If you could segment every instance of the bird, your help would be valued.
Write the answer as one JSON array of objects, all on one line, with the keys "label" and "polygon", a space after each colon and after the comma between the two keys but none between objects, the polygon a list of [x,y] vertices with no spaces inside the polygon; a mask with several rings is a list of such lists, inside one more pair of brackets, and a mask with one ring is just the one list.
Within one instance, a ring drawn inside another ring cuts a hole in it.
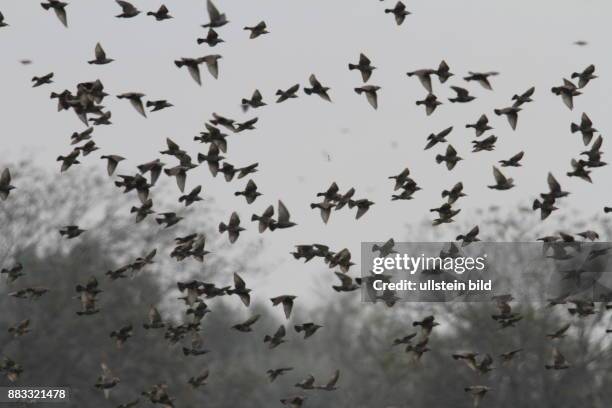
[{"label": "bird", "polygon": [[520,162],[524,156],[524,151],[521,151],[506,160],[500,160],[499,163],[501,163],[501,167],[521,167],[521,163]]},{"label": "bird", "polygon": [[263,194],[257,191],[258,187],[257,186],[253,180],[249,180],[244,190],[243,191],[239,191],[234,193],[235,196],[244,196],[248,204],[252,204],[257,198],[258,197],[262,195]]},{"label": "bird", "polygon": [[464,387],[464,391],[468,393],[472,396],[474,407],[477,408],[484,397],[491,389],[487,386],[481,385],[476,385],[472,386]]},{"label": "bird", "polygon": [[386,9],[383,11],[387,14],[389,14],[390,13],[394,15],[396,23],[399,27],[404,21],[406,16],[411,14],[406,8],[405,4],[401,1],[398,1],[394,7],[393,9]]},{"label": "bird", "polygon": [[512,100],[514,100],[513,106],[515,107],[519,107],[523,104],[534,101],[530,98],[532,97],[535,91],[535,87],[532,87],[520,95],[517,94],[513,95]]},{"label": "bird", "polygon": [[67,171],[72,165],[80,164],[79,160],[78,162],[78,157],[80,153],[80,150],[76,149],[73,150],[73,151],[66,156],[61,156],[61,155],[57,157],[56,161],[61,161],[62,165],[60,171],[63,172]]},{"label": "bird", "polygon": [[116,96],[119,99],[128,99],[131,104],[137,112],[146,118],[146,112],[143,105],[142,99],[145,95],[141,93],[128,92],[130,93],[124,93]]},{"label": "bird", "polygon": [[289,319],[294,305],[294,302],[297,296],[289,295],[282,295],[270,299],[273,306],[276,306],[282,304],[284,313],[286,318]]},{"label": "bird", "polygon": [[488,90],[492,90],[491,85],[488,78],[492,76],[496,76],[500,73],[494,71],[484,72],[475,72],[469,71],[469,75],[463,78],[466,82],[472,81],[476,81],[484,88]]},{"label": "bird", "polygon": [[248,289],[244,280],[235,272],[233,276],[234,284],[234,289],[228,289],[227,292],[230,295],[237,295],[241,300],[247,308],[250,304],[250,295],[251,289]]},{"label": "bird", "polygon": [[368,211],[371,206],[375,204],[375,203],[367,199],[361,199],[357,200],[349,200],[348,204],[349,208],[357,207],[357,210],[355,218],[355,219],[359,219]]},{"label": "bird", "polygon": [[505,108],[499,109],[494,109],[494,113],[499,116],[505,115],[507,119],[512,129],[512,130],[516,130],[517,123],[518,119],[518,114],[522,109],[517,106],[513,106]]},{"label": "bird", "polygon": [[157,21],[161,21],[174,18],[169,14],[169,12],[168,8],[164,5],[162,4],[156,12],[151,11],[147,12],[147,16],[153,16]]},{"label": "bird", "polygon": [[125,343],[133,334],[133,327],[130,323],[129,325],[124,326],[117,330],[110,333],[110,338],[114,338],[118,349],[121,349]]},{"label": "bird", "polygon": [[71,225],[63,227],[59,230],[60,235],[65,237],[68,239],[72,239],[77,237],[81,235],[81,234],[86,231],[82,229],[75,225]]},{"label": "bird", "polygon": [[584,145],[586,146],[590,143],[595,132],[597,132],[597,129],[593,128],[593,124],[592,122],[586,113],[582,113],[581,120],[580,124],[571,123],[570,129],[572,133],[581,132]]},{"label": "bird", "polygon": [[11,179],[12,181],[11,174],[9,168],[5,168],[0,176],[0,198],[3,202],[8,199],[10,192],[17,188],[11,184]]},{"label": "bird", "polygon": [[571,326],[571,324],[567,323],[555,331],[551,333],[547,333],[546,336],[547,338],[552,340],[555,339],[561,339],[565,337],[567,332]]},{"label": "bird", "polygon": [[551,88],[552,93],[561,97],[565,105],[572,111],[574,106],[573,98],[581,94],[582,93],[576,89],[578,89],[575,84],[570,81],[566,79],[563,79],[563,85]]},{"label": "bird", "polygon": [[514,358],[517,354],[523,351],[523,349],[516,349],[505,353],[500,354],[500,356],[502,360],[502,364],[506,365],[510,363]]},{"label": "bird", "polygon": [[304,339],[306,339],[310,337],[316,333],[319,329],[323,327],[323,326],[310,322],[308,323],[304,323],[299,325],[295,325],[294,328],[297,333],[299,333],[303,332],[304,334]]},{"label": "bird", "polygon": [[447,203],[450,205],[454,203],[460,198],[467,196],[463,191],[463,184],[462,182],[458,182],[449,190],[443,190],[441,194],[442,198],[447,198]]},{"label": "bird", "polygon": [[263,98],[262,95],[259,90],[256,89],[253,93],[250,99],[243,98],[241,102],[242,106],[245,111],[249,108],[254,108],[252,109],[258,108],[264,106],[266,106],[266,104],[267,103],[263,102]]},{"label": "bird", "polygon": [[194,187],[188,194],[186,194],[181,196],[178,201],[180,202],[184,202],[186,207],[196,202],[204,200],[198,195],[201,193],[202,189],[201,185]]},{"label": "bird", "polygon": [[489,151],[491,151],[495,149],[495,143],[497,142],[497,138],[495,135],[491,135],[486,138],[481,140],[472,140],[473,148],[472,152]]},{"label": "bird", "polygon": [[305,379],[295,384],[294,386],[305,390],[311,390],[315,389],[315,380],[314,376],[310,375],[308,375]]},{"label": "bird", "polygon": [[5,18],[1,11],[0,14],[0,28],[9,26],[9,24],[5,22]]},{"label": "bird", "polygon": [[376,67],[372,66],[369,58],[364,54],[360,52],[359,60],[357,64],[348,63],[349,70],[358,70],[361,74],[363,82],[367,83]]},{"label": "bird", "polygon": [[335,272],[335,274],[340,280],[340,285],[333,285],[332,288],[337,292],[350,292],[356,290],[360,288],[359,284],[353,281],[351,277],[343,273]]},{"label": "bird", "polygon": [[340,376],[340,370],[336,369],[333,375],[330,379],[326,384],[321,386],[321,385],[316,386],[315,388],[319,390],[332,391],[338,389],[336,386]]},{"label": "bird", "polygon": [[205,38],[197,38],[196,40],[197,44],[201,44],[206,43],[209,47],[214,47],[219,44],[224,42],[224,40],[220,38],[218,34],[214,29],[210,28],[209,29]]},{"label": "bird", "polygon": [[251,326],[256,322],[259,320],[260,316],[261,315],[257,314],[251,317],[245,321],[241,323],[239,323],[231,327],[234,329],[241,332],[251,332],[252,330]]},{"label": "bird", "polygon": [[449,171],[453,169],[459,161],[463,160],[463,158],[459,157],[456,151],[453,146],[449,144],[446,150],[445,156],[438,154],[435,159],[438,164],[445,162],[446,166]]},{"label": "bird", "polygon": [[33,87],[38,87],[42,85],[47,84],[53,83],[52,79],[54,75],[54,73],[52,72],[47,74],[40,77],[36,76],[33,77],[31,81],[34,82]]},{"label": "bird", "polygon": [[8,333],[13,335],[13,338],[17,338],[22,336],[30,332],[30,321],[29,319],[25,319],[13,325],[8,328]]},{"label": "bird", "polygon": [[513,180],[512,178],[506,178],[497,167],[493,166],[493,174],[495,179],[496,185],[490,185],[487,187],[491,189],[502,190],[508,190],[514,187]]},{"label": "bird", "polygon": [[108,64],[114,61],[114,59],[108,58],[105,51],[100,43],[98,42],[95,47],[95,58],[92,60],[88,61],[88,64],[103,65]]},{"label": "bird", "polygon": [[580,178],[585,181],[592,183],[592,180],[590,176],[590,171],[585,169],[588,163],[582,160],[578,160],[572,159],[571,161],[572,171],[565,173],[569,177],[576,177]]},{"label": "bird", "polygon": [[23,265],[20,263],[16,263],[16,264],[9,268],[4,268],[0,270],[0,275],[6,274],[7,276],[7,281],[8,283],[12,283],[22,276],[26,275],[23,271]]},{"label": "bird", "polygon": [[311,203],[310,205],[311,209],[313,209],[317,208],[320,210],[320,214],[323,221],[326,225],[328,222],[331,214],[331,210],[335,207],[335,204],[331,202],[327,201],[324,201],[320,203]]},{"label": "bird", "polygon": [[436,74],[436,70],[432,69],[421,69],[410,72],[406,72],[408,77],[416,76],[419,80],[422,85],[429,94],[433,94],[433,91],[431,79],[431,75]]},{"label": "bird", "polygon": [[216,79],[218,78],[218,60],[222,58],[222,56],[214,54],[216,55],[208,55],[203,57],[197,58],[183,58],[175,61],[175,65],[179,68],[186,66],[190,74],[194,80],[198,85],[201,85],[201,77],[199,67],[200,64],[205,63],[211,75]]},{"label": "bird", "polygon": [[365,93],[368,102],[374,109],[378,109],[378,100],[377,93],[381,88],[380,86],[370,85],[363,86],[354,88],[355,92],[359,95]]},{"label": "bird", "polygon": [[148,108],[153,108],[149,111],[154,112],[158,111],[171,107],[175,106],[166,100],[156,100],[154,101],[147,101],[145,105]]},{"label": "bird", "polygon": [[145,174],[150,172],[150,184],[154,186],[158,179],[165,164],[159,159],[154,160],[137,166],[137,168],[141,174]]},{"label": "bird", "polygon": [[270,230],[273,231],[277,229],[284,229],[292,227],[298,225],[290,220],[290,214],[288,210],[281,200],[279,199],[277,209],[278,207],[278,220],[272,222],[269,226]]},{"label": "bird", "polygon": [[311,86],[310,88],[304,87],[304,92],[308,95],[314,94],[318,95],[323,99],[331,103],[331,99],[328,93],[330,89],[329,87],[326,87],[321,84],[314,74],[311,74],[309,78],[309,82]]},{"label": "bird", "polygon": [[281,344],[287,342],[284,339],[286,332],[284,325],[281,325],[277,331],[272,335],[266,335],[264,338],[264,343],[269,343],[268,346],[271,349],[278,347]]},{"label": "bird", "polygon": [[545,367],[547,370],[552,369],[557,370],[561,370],[570,368],[570,364],[569,363],[563,355],[557,348],[553,348],[552,353],[552,363],[550,364],[546,364]]},{"label": "bird", "polygon": [[41,3],[42,8],[46,10],[53,9],[57,17],[62,24],[67,28],[68,26],[67,18],[67,14],[65,9],[68,3],[57,0],[49,0],[45,3]]},{"label": "bird", "polygon": [[243,30],[250,31],[250,35],[249,37],[250,39],[254,39],[262,35],[269,34],[269,31],[267,31],[267,27],[265,22],[264,21],[261,21],[253,27],[245,26]]},{"label": "bird", "polygon": [[481,240],[477,237],[479,233],[479,228],[477,224],[476,226],[471,229],[466,235],[461,234],[456,237],[457,242],[458,241],[462,241],[462,247],[464,247],[468,245],[473,242],[477,242]]},{"label": "bird", "polygon": [[438,326],[440,324],[437,322],[435,322],[435,316],[431,315],[424,318],[420,321],[414,321],[411,326],[415,327],[420,326],[422,331],[425,336],[429,336],[431,333],[434,327]]},{"label": "bird", "polygon": [[488,125],[489,121],[486,115],[484,114],[482,115],[481,115],[477,122],[473,124],[466,124],[465,127],[467,128],[471,128],[475,129],[476,135],[476,137],[479,137],[487,131],[493,129],[492,127]]},{"label": "bird", "polygon": [[206,381],[209,376],[209,371],[207,368],[203,370],[197,376],[191,377],[188,381],[189,384],[195,389],[196,389],[202,386],[206,385]]},{"label": "bird", "polygon": [[430,134],[427,138],[428,142],[423,150],[427,150],[435,146],[436,144],[441,143],[445,143],[447,142],[446,137],[447,136],[452,132],[453,128],[452,126],[447,128],[436,134]]},{"label": "bird", "polygon": [[599,78],[594,74],[595,70],[595,66],[592,64],[587,67],[581,72],[576,72],[572,73],[571,78],[574,79],[578,78],[578,87],[583,88],[593,79]]},{"label": "bird", "polygon": [[116,3],[121,7],[122,11],[120,14],[115,17],[119,18],[132,18],[140,14],[140,12],[134,5],[129,2],[122,0],[116,0]]},{"label": "bird", "polygon": [[303,405],[306,398],[305,396],[292,396],[294,397],[285,398],[280,400],[280,402],[284,405],[290,406],[292,408],[299,408]]},{"label": "bird", "polygon": [[239,236],[240,232],[246,230],[240,226],[240,218],[236,212],[232,212],[228,224],[221,222],[219,225],[219,232],[222,233],[227,232],[229,236],[229,243],[235,243]]},{"label": "bird", "polygon": [[207,11],[209,16],[210,22],[201,27],[208,28],[216,28],[221,27],[225,25],[229,22],[227,19],[225,14],[219,12],[218,10],[211,0],[207,0]]},{"label": "bird", "polygon": [[298,97],[296,94],[300,87],[300,85],[299,84],[295,84],[286,90],[282,90],[280,89],[276,91],[276,95],[280,97],[276,100],[276,103],[280,103],[285,101],[289,99],[293,99]]},{"label": "bird", "polygon": [[456,92],[457,96],[454,98],[449,98],[449,101],[453,103],[467,103],[477,98],[469,94],[469,92],[467,89],[455,86],[451,86],[451,89]]},{"label": "bird", "polygon": [[146,330],[165,328],[165,324],[160,313],[155,306],[150,306],[148,314],[148,322],[143,324],[143,328]]},{"label": "bird", "polygon": [[177,216],[176,213],[172,212],[167,212],[165,213],[161,213],[159,214],[161,217],[156,218],[156,221],[159,225],[164,224],[166,229],[171,227],[171,226],[175,225],[183,219],[183,217]]},{"label": "bird", "polygon": [[270,382],[274,382],[278,377],[285,374],[285,373],[293,370],[293,367],[284,367],[282,368],[270,369],[266,371],[267,376],[268,375]]},{"label": "bird", "polygon": [[435,111],[438,106],[442,104],[442,102],[438,101],[436,96],[434,94],[430,93],[426,96],[426,98],[422,100],[416,101],[416,105],[424,105],[426,109],[426,115],[429,116]]},{"label": "bird", "polygon": [[124,157],[117,155],[104,155],[100,158],[107,160],[107,172],[109,176],[112,176],[116,169],[119,163],[125,159]]}]

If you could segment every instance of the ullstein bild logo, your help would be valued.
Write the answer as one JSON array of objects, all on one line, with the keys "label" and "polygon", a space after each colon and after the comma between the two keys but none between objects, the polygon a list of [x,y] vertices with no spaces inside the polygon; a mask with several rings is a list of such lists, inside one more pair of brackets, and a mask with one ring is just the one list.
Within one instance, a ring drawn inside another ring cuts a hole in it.
[{"label": "ullstein bild logo", "polygon": [[362,243],[361,254],[361,282],[362,300],[368,302],[383,302],[389,305],[399,301],[414,302],[468,302],[489,301],[496,296],[512,294],[515,299],[545,302],[563,297],[588,301],[612,301],[612,278],[609,257],[612,252],[612,243],[545,243],[539,242],[517,243],[492,243],[474,242],[464,246],[460,243],[397,243],[389,241],[385,243],[374,242]]}]

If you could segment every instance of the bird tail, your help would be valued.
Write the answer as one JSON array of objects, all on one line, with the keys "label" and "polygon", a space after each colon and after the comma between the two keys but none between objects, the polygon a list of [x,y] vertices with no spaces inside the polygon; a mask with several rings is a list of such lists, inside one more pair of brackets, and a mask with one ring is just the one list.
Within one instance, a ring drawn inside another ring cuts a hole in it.
[{"label": "bird tail", "polygon": [[224,223],[222,221],[219,225],[219,229],[218,227],[220,233],[222,233],[228,230],[228,226]]},{"label": "bird tail", "polygon": [[349,70],[354,70],[358,68],[358,66],[354,64],[349,63],[348,66]]},{"label": "bird tail", "polygon": [[304,88],[304,92],[308,95],[311,95],[312,93],[312,89],[310,88]]},{"label": "bird tail", "polygon": [[532,209],[535,210],[542,208],[542,203],[537,199],[535,199],[532,206]]},{"label": "bird tail", "polygon": [[41,3],[41,5],[45,10],[49,10],[51,6],[51,4],[43,3]]},{"label": "bird tail", "polygon": [[177,60],[175,61],[174,61],[176,66],[180,68],[184,66],[185,64],[184,62]]},{"label": "bird tail", "polygon": [[151,101],[147,101],[146,103],[146,107],[150,107],[155,105],[151,102]]},{"label": "bird tail", "polygon": [[198,43],[196,44],[201,44],[207,41],[205,41],[205,40],[201,38],[197,38],[196,42]]},{"label": "bird tail", "polygon": [[185,356],[189,356],[191,354],[191,350],[187,349],[189,348],[183,347],[182,349],[183,353]]},{"label": "bird tail", "polygon": [[360,95],[361,94],[364,92],[362,88],[356,87],[358,88],[354,88],[355,92]]},{"label": "bird tail", "polygon": [[373,251],[378,251],[380,250],[380,246],[376,244],[375,243],[372,247],[372,251],[375,252]]},{"label": "bird tail", "polygon": [[574,123],[571,123],[571,133],[574,133],[580,130],[580,126]]},{"label": "bird tail", "polygon": [[438,164],[442,163],[445,159],[446,158],[442,155],[438,154],[439,155],[436,155],[435,159]]},{"label": "bird tail", "polygon": [[310,206],[311,209],[313,209],[317,208],[317,204],[311,203]]},{"label": "bird tail", "polygon": [[494,113],[499,116],[500,114],[501,116],[501,110],[499,109],[494,109]]},{"label": "bird tail", "polygon": [[608,213],[612,212],[612,207],[604,207],[604,213]]},{"label": "bird tail", "polygon": [[297,333],[299,333],[304,330],[303,329],[301,326],[297,325],[295,325],[294,328]]},{"label": "bird tail", "polygon": [[268,342],[272,340],[272,337],[268,335],[267,334],[264,338],[264,342]]},{"label": "bird tail", "polygon": [[258,221],[260,218],[261,217],[255,214],[253,214],[251,218],[251,221]]},{"label": "bird tail", "polygon": [[441,194],[442,197],[445,198],[443,197],[448,197],[450,194],[451,193],[447,190],[443,190]]}]

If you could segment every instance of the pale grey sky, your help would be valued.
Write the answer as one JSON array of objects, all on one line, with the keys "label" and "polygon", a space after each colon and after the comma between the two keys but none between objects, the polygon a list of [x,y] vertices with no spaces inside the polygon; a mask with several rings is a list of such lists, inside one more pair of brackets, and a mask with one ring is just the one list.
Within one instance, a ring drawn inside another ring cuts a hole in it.
[{"label": "pale grey sky", "polygon": [[[298,295],[309,291],[322,263],[315,261],[304,266],[288,255],[294,244],[321,242],[337,249],[348,247],[358,259],[360,241],[420,239],[406,234],[406,226],[431,216],[427,210],[441,204],[440,191],[463,180],[468,196],[457,204],[464,211],[456,219],[462,223],[478,223],[469,210],[495,204],[511,209],[546,190],[546,173],[551,170],[572,195],[560,203],[562,208],[544,223],[544,228],[572,208],[580,208],[586,219],[612,202],[612,192],[608,187],[610,167],[593,171],[594,185],[565,177],[571,159],[584,149],[580,136],[569,132],[570,123],[586,111],[604,136],[611,124],[609,96],[612,92],[609,44],[612,3],[605,0],[517,0],[510,2],[483,0],[406,1],[411,14],[400,28],[383,10],[396,2],[369,0],[250,1],[216,0],[217,6],[229,16],[230,24],[217,30],[226,43],[211,49],[194,41],[206,31],[198,26],[208,21],[204,1],[165,1],[175,19],[159,23],[143,14],[127,21],[114,18],[120,8],[111,0],[72,1],[68,7],[68,30],[36,2],[0,0],[0,8],[10,26],[0,30],[1,70],[0,158],[10,162],[31,153],[48,171],[60,172],[54,158],[70,151],[69,135],[84,128],[72,112],[56,113],[56,101],[49,99],[49,92],[73,89],[78,82],[101,79],[108,93],[143,92],[151,99],[168,99],[176,107],[141,118],[127,102],[108,97],[103,104],[113,111],[113,126],[95,128],[94,138],[103,153],[127,156],[117,173],[134,173],[136,165],[156,158],[168,136],[194,155],[207,148],[192,141],[214,111],[241,120],[259,115],[257,130],[229,136],[228,161],[239,166],[258,161],[260,171],[253,177],[263,194],[251,207],[233,193],[244,186],[244,181],[225,182],[220,176],[214,180],[205,166],[188,174],[188,188],[202,183],[205,197],[214,197],[228,220],[233,209],[239,213],[247,229],[236,246],[260,238],[249,217],[282,198],[300,227],[263,235],[267,245],[263,257],[275,262],[279,285]],[[368,198],[377,203],[360,221],[354,221],[354,209],[334,212],[327,227],[308,205],[335,180],[343,191],[355,186],[357,198]],[[442,86],[434,79],[434,92],[444,103],[430,118],[414,103],[426,93],[416,79],[405,76],[406,71],[435,67],[445,58],[455,76]],[[549,89],[593,62],[602,77],[589,84],[570,112]],[[352,90],[362,84],[358,72],[348,72],[347,63],[356,61],[363,51],[377,68],[369,83],[381,86],[378,112]],[[465,159],[451,173],[433,160],[446,146],[423,152],[426,135],[454,125],[455,129],[447,139]],[[312,72],[331,89],[332,104],[300,92],[300,98],[276,106],[273,92],[299,82],[303,87]],[[218,81],[202,70],[203,86],[199,88],[184,69],[178,70],[172,62],[177,58],[201,56],[212,53],[222,54]],[[463,127],[486,112],[499,139],[495,152],[470,153],[474,132]],[[525,149],[523,167],[506,171],[518,186],[507,193],[485,188],[492,180],[491,165]],[[410,201],[391,202],[392,184],[387,178],[407,166],[423,189]],[[492,110],[510,105],[511,96],[535,85],[534,103],[523,106],[516,132]],[[494,93],[460,79],[469,71],[500,71],[492,80]],[[258,88],[269,105],[243,115],[238,102]],[[467,86],[478,99],[462,106],[446,101],[453,94],[448,85]],[[98,40],[116,62],[105,66],[88,66]],[[271,34],[251,41],[241,27],[254,24],[265,19]],[[29,78],[55,71],[54,85],[31,89]],[[157,9],[162,2],[133,1],[143,11]],[[104,169],[94,153],[83,162]],[[455,238],[453,233],[440,226],[443,239]],[[532,213],[524,221],[539,223],[539,214]],[[588,40],[588,47],[573,46],[575,40]],[[34,62],[26,67],[17,62],[27,57]]]}]

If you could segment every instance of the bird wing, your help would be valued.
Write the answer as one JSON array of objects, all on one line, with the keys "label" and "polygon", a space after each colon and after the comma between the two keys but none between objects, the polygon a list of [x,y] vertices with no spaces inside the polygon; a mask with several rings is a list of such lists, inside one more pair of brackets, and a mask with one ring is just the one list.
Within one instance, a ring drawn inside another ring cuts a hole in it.
[{"label": "bird wing", "polygon": [[210,20],[212,21],[216,21],[220,19],[221,15],[221,14],[211,0],[207,0],[207,11],[209,15]]},{"label": "bird wing", "polygon": [[547,179],[547,181],[549,188],[551,192],[559,192],[561,191],[561,187],[560,185],[554,176],[549,172]]},{"label": "bird wing", "polygon": [[290,214],[288,210],[281,200],[279,200],[278,203],[278,219],[279,223],[284,223],[289,222],[290,216]]},{"label": "bird wing", "polygon": [[320,87],[322,86],[320,82],[318,80],[314,74],[311,74],[309,78],[309,81],[312,87]]},{"label": "bird wing", "polygon": [[497,185],[503,185],[507,183],[507,179],[501,172],[501,171],[494,166],[493,169],[493,174]]},{"label": "bird wing", "polygon": [[332,377],[328,382],[326,386],[328,387],[326,388],[330,388],[334,387],[338,380],[340,375],[340,371],[337,369],[336,369],[333,376]]},{"label": "bird wing", "polygon": [[208,57],[204,57],[204,61],[211,75],[216,79],[218,78],[218,59],[214,57],[210,56],[206,56]]},{"label": "bird wing", "polygon": [[100,43],[97,43],[95,49],[95,54],[96,60],[105,60],[106,58],[106,54]]},{"label": "bird wing", "polygon": [[199,67],[198,65],[188,65],[187,68],[191,76],[197,84],[201,85],[201,77]]},{"label": "bird wing", "polygon": [[366,92],[366,96],[367,100],[371,106],[375,109],[377,109],[378,105],[377,99],[377,95],[376,91],[372,91],[370,92]]},{"label": "bird wing", "polygon": [[590,129],[592,126],[592,122],[586,113],[583,113],[581,119],[581,123],[582,127],[585,127]]},{"label": "bird wing", "polygon": [[233,212],[230,217],[229,225],[232,227],[238,227],[240,223],[240,219],[237,213],[235,212]]},{"label": "bird wing", "polygon": [[234,285],[236,289],[242,289],[246,288],[246,284],[244,280],[236,273],[235,272],[233,277],[234,279]]},{"label": "bird wing", "polygon": [[370,59],[362,53],[360,55],[359,61],[359,65],[362,65],[369,66],[371,63]]},{"label": "bird wing", "polygon": [[10,170],[7,168],[5,168],[0,177],[0,186],[7,186],[9,185],[11,181],[11,177]]}]

